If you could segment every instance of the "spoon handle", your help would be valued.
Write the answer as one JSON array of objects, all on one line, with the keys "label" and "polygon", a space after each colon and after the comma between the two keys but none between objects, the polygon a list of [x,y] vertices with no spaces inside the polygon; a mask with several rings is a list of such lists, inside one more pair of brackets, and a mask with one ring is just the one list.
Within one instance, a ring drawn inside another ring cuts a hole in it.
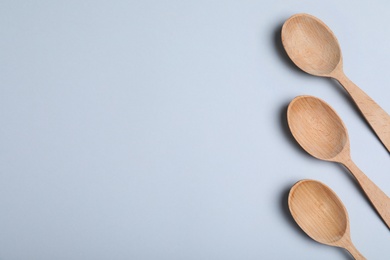
[{"label": "spoon handle", "polygon": [[390,116],[373,100],[362,90],[357,86],[342,72],[333,75],[336,77],[334,77],[344,88],[350,95],[354,101],[364,117],[383,144],[390,153]]},{"label": "spoon handle", "polygon": [[356,248],[352,243],[349,243],[343,247],[355,258],[353,259],[360,260],[366,260],[366,259]]},{"label": "spoon handle", "polygon": [[390,200],[388,196],[373,182],[357,167],[350,158],[343,163],[348,170],[352,173],[370,201],[378,213],[389,228],[390,228]]}]

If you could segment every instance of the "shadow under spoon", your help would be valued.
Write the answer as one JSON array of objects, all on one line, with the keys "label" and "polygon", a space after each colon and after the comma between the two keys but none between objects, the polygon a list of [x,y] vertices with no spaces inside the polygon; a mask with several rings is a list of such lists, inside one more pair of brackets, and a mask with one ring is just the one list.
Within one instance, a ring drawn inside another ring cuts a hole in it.
[{"label": "shadow under spoon", "polygon": [[289,105],[287,111],[287,117],[288,125],[294,137],[303,149],[313,156],[322,160],[340,163],[346,167],[355,178],[372,204],[389,229],[390,227],[390,200],[388,196],[359,169],[352,160],[350,154],[350,144],[347,130],[343,122],[334,110],[326,103],[320,99],[312,96],[297,96]]},{"label": "shadow under spoon", "polygon": [[350,80],[348,79],[343,71],[343,63],[341,51],[337,38],[324,22],[313,16],[306,14],[296,14],[291,17],[284,23],[281,33],[282,43],[289,57],[299,68],[308,73],[317,76],[335,78],[344,88],[348,92],[366,120],[388,151],[390,152],[390,116],[373,100]]}]

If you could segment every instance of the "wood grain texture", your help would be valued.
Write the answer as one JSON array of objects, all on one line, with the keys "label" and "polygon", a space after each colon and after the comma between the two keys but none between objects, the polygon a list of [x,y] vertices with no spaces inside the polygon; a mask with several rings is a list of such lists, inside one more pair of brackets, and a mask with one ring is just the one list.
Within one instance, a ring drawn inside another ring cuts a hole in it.
[{"label": "wood grain texture", "polygon": [[282,43],[288,55],[291,59],[299,68],[308,73],[316,76],[329,77],[336,79],[350,95],[363,116],[386,148],[390,153],[390,116],[374,101],[363,91],[350,80],[347,77],[343,71],[343,61],[340,47],[337,39],[327,25],[317,18],[311,15],[305,14],[296,14],[289,18],[284,24],[282,28]]},{"label": "wood grain texture", "polygon": [[341,247],[349,251],[355,259],[365,259],[363,255],[359,252],[353,244],[350,237],[350,226],[347,212],[343,204],[336,194],[327,186],[320,182],[312,180],[301,180],[292,187],[289,194],[288,203],[290,211],[294,219],[304,232],[317,242],[327,245]]},{"label": "wood grain texture", "polygon": [[287,116],[288,124],[293,136],[301,146],[305,150],[310,154],[318,159],[340,163],[344,165],[351,173],[355,178],[372,204],[387,226],[390,228],[390,198],[373,182],[353,163],[350,154],[350,144],[347,130],[343,122],[334,110],[325,102],[315,97],[309,96],[298,96],[288,105]]}]

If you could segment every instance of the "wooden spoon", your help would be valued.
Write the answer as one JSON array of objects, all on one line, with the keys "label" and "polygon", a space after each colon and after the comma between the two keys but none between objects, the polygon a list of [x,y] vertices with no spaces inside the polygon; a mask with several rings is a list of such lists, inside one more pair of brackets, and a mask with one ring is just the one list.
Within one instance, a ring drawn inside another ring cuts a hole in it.
[{"label": "wooden spoon", "polygon": [[349,93],[364,117],[389,152],[390,152],[390,116],[364,92],[351,81],[346,76],[343,71],[343,64],[341,52],[337,39],[331,30],[322,21],[315,17],[307,14],[296,14],[289,18],[283,25],[281,35],[283,45],[288,55],[291,59],[299,68],[308,73],[316,76],[329,77],[336,79],[345,89]]},{"label": "wooden spoon", "polygon": [[344,124],[335,111],[325,102],[317,98],[310,96],[298,96],[288,105],[287,116],[288,124],[293,136],[302,147],[306,151],[313,156],[322,160],[337,162],[342,164],[352,173],[372,204],[388,227],[390,228],[390,200],[388,196],[365,175],[352,161],[350,155],[350,145],[347,130]]},{"label": "wooden spoon", "polygon": [[290,211],[294,219],[304,232],[314,240],[320,243],[332,246],[341,247],[345,249],[356,259],[365,259],[365,257],[356,249],[351,240],[350,235],[350,228],[348,214],[342,202],[334,192],[327,186],[318,181],[310,180],[303,180],[298,182],[291,188],[288,199],[288,203]]}]

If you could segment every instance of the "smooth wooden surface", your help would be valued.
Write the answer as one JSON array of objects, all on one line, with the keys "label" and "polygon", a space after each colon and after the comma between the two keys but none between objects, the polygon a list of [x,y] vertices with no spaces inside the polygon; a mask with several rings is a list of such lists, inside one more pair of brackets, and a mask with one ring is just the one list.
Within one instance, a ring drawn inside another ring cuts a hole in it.
[{"label": "smooth wooden surface", "polygon": [[347,129],[342,121],[335,111],[326,103],[320,99],[310,96],[298,96],[288,105],[287,118],[289,127],[294,137],[304,150],[313,156],[319,159],[341,163],[351,172],[373,205],[388,227],[390,228],[390,200],[388,196],[359,169],[352,161],[350,155],[350,147]]},{"label": "smooth wooden surface", "polygon": [[338,81],[350,95],[366,120],[389,152],[390,152],[390,116],[362,90],[346,77],[343,71],[343,64],[341,51],[336,37],[326,24],[314,16],[306,14],[296,14],[288,19],[284,24],[282,30],[282,43],[288,55],[291,59],[299,68],[308,73],[316,76],[331,77]]},{"label": "smooth wooden surface", "polygon": [[290,211],[294,219],[304,232],[317,242],[328,245],[342,247],[349,251],[355,259],[365,259],[361,253],[356,248],[353,244],[350,237],[350,226],[347,212],[343,204],[336,194],[327,186],[318,181],[310,180],[303,180],[298,182],[291,188],[288,199],[288,203]]}]

